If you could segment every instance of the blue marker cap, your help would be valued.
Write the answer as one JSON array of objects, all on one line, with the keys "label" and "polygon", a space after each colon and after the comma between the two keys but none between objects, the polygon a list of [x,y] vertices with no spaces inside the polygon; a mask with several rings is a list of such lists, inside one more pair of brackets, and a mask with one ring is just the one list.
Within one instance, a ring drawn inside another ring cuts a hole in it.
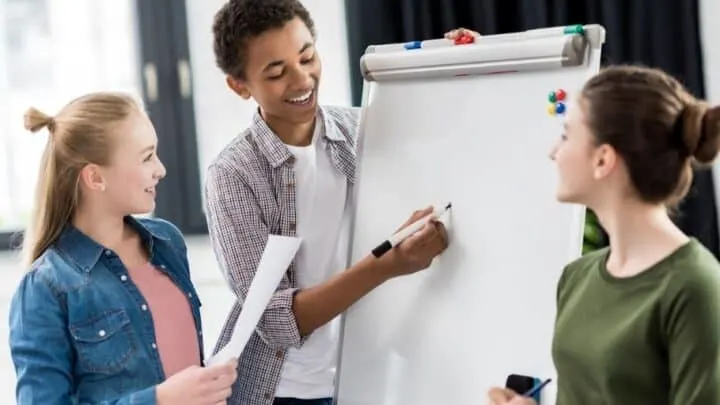
[{"label": "blue marker cap", "polygon": [[420,49],[422,46],[422,42],[420,41],[413,41],[409,42],[404,45],[405,49],[410,50],[416,49]]},{"label": "blue marker cap", "polygon": [[548,378],[540,383],[540,379],[534,378],[535,386],[523,394],[523,396],[530,397],[538,401],[540,400],[540,392],[548,383],[552,381],[552,379]]}]

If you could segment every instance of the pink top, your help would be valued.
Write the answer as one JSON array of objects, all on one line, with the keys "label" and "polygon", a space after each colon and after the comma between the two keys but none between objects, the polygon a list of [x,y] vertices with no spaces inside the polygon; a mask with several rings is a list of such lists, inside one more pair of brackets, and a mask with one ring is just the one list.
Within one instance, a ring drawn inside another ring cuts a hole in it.
[{"label": "pink top", "polygon": [[192,365],[200,365],[199,341],[190,304],[181,289],[176,286],[169,277],[149,263],[129,270],[130,276],[146,300],[146,306],[141,307],[150,311],[153,321],[155,330],[156,344],[164,370],[166,378]]}]

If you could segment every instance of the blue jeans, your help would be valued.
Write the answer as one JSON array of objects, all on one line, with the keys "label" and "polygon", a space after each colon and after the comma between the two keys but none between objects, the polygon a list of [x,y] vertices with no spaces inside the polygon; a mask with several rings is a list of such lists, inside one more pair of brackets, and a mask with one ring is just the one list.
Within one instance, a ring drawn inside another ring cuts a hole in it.
[{"label": "blue jeans", "polygon": [[273,404],[274,405],[332,405],[333,402],[332,398],[308,399],[286,398],[275,398]]}]

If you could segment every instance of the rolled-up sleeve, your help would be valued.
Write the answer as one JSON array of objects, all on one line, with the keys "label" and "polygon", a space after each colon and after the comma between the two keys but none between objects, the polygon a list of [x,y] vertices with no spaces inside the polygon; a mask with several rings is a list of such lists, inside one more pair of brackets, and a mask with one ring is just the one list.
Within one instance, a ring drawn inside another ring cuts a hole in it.
[{"label": "rolled-up sleeve", "polygon": [[[215,255],[227,282],[241,304],[245,301],[270,233],[269,228],[264,220],[255,194],[244,180],[239,170],[220,163],[216,163],[209,167],[205,187],[209,233]],[[301,344],[302,340],[292,308],[293,296],[297,289],[291,288],[287,273],[281,281],[269,304],[259,322],[257,329],[260,336],[273,348],[285,348]]]}]

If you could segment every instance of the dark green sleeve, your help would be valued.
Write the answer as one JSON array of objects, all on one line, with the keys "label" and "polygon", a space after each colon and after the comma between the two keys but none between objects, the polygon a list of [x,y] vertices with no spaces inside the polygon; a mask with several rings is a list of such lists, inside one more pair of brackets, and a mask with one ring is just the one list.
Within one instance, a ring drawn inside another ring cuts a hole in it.
[{"label": "dark green sleeve", "polygon": [[717,270],[713,267],[705,276],[689,277],[677,291],[668,306],[666,325],[670,375],[671,379],[670,405],[697,405],[720,404],[720,281],[720,276],[713,273]]},{"label": "dark green sleeve", "polygon": [[563,270],[561,276],[558,281],[558,283],[556,289],[556,305],[560,305],[560,297],[562,293],[564,286],[566,278],[567,269],[567,265]]},{"label": "dark green sleeve", "polygon": [[566,298],[569,291],[573,288],[573,283],[571,279],[574,273],[577,273],[579,267],[576,263],[572,263],[565,266],[559,279],[556,290],[556,305],[558,309],[562,307],[567,298]]}]

